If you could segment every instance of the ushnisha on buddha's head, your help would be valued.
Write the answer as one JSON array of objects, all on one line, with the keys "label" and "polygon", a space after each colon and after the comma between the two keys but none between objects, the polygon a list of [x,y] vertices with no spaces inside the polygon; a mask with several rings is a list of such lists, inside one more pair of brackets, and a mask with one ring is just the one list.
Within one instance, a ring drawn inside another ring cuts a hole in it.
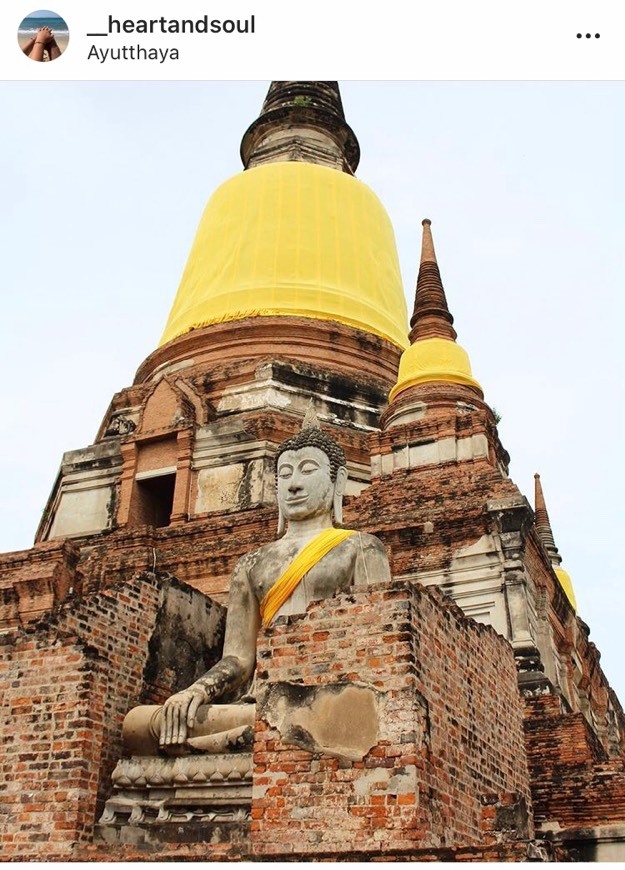
[{"label": "ushnisha on buddha's head", "polygon": [[278,448],[276,460],[277,497],[279,509],[278,536],[284,532],[286,522],[295,523],[315,517],[328,516],[328,525],[332,525],[332,513],[336,523],[342,523],[342,501],[347,479],[346,458],[340,445],[320,429],[315,416],[307,414],[301,432],[281,444]]}]

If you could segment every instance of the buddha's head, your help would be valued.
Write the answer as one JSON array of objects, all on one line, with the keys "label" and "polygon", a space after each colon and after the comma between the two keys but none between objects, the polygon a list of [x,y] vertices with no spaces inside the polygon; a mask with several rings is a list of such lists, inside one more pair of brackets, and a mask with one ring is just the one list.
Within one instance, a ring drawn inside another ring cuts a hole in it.
[{"label": "buddha's head", "polygon": [[344,452],[340,445],[318,428],[318,424],[303,428],[301,432],[279,445],[276,458],[277,496],[279,512],[278,535],[283,533],[286,521],[295,522],[333,512],[335,521],[340,524],[342,520],[342,501],[347,477],[346,460]]}]

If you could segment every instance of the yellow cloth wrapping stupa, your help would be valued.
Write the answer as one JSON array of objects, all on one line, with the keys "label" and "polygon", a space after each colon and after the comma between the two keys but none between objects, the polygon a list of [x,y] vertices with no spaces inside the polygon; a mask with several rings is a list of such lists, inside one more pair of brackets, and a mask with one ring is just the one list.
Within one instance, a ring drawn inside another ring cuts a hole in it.
[{"label": "yellow cloth wrapping stupa", "polygon": [[435,337],[417,341],[404,351],[400,361],[398,379],[390,394],[390,400],[409,387],[418,384],[436,382],[456,383],[474,387],[481,391],[479,383],[473,378],[468,354],[461,346],[451,340]]},{"label": "yellow cloth wrapping stupa", "polygon": [[422,221],[423,231],[420,265],[415,296],[415,307],[411,322],[410,345],[401,356],[397,381],[388,398],[392,401],[403,391],[413,386],[428,383],[449,383],[469,386],[483,395],[480,385],[473,376],[468,354],[456,341],[457,334],[453,326],[453,318],[450,313],[437,262],[431,230],[431,221],[427,218]]},{"label": "yellow cloth wrapping stupa", "polygon": [[567,571],[558,566],[554,568],[556,575],[565,594],[569,602],[575,611],[577,611],[577,606],[576,599],[571,578]]},{"label": "yellow cloth wrapping stupa", "polygon": [[220,186],[211,198],[205,210],[160,345],[198,327],[260,315],[289,315],[336,321],[384,337],[402,348],[407,346],[407,314],[393,230],[384,206],[367,186],[346,173],[306,162],[278,162],[243,171]]}]

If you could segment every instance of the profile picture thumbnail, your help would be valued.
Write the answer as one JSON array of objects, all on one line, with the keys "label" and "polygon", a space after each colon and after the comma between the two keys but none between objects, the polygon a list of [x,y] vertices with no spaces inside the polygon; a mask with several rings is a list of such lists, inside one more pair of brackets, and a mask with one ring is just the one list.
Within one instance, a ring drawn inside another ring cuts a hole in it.
[{"label": "profile picture thumbnail", "polygon": [[66,49],[69,41],[69,29],[64,19],[55,12],[49,10],[41,9],[31,13],[24,18],[18,27],[18,42],[21,50],[31,61],[46,62],[57,60]]}]

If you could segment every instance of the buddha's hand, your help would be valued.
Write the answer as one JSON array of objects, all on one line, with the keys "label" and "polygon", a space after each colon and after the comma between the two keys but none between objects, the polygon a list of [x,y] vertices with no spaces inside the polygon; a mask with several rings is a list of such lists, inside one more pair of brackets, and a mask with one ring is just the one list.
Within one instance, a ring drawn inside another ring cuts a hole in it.
[{"label": "buddha's hand", "polygon": [[162,709],[159,742],[160,746],[180,745],[185,743],[188,734],[193,728],[197,711],[200,705],[207,703],[210,699],[208,693],[204,687],[196,683],[192,685],[187,689],[173,695],[167,700]]}]

